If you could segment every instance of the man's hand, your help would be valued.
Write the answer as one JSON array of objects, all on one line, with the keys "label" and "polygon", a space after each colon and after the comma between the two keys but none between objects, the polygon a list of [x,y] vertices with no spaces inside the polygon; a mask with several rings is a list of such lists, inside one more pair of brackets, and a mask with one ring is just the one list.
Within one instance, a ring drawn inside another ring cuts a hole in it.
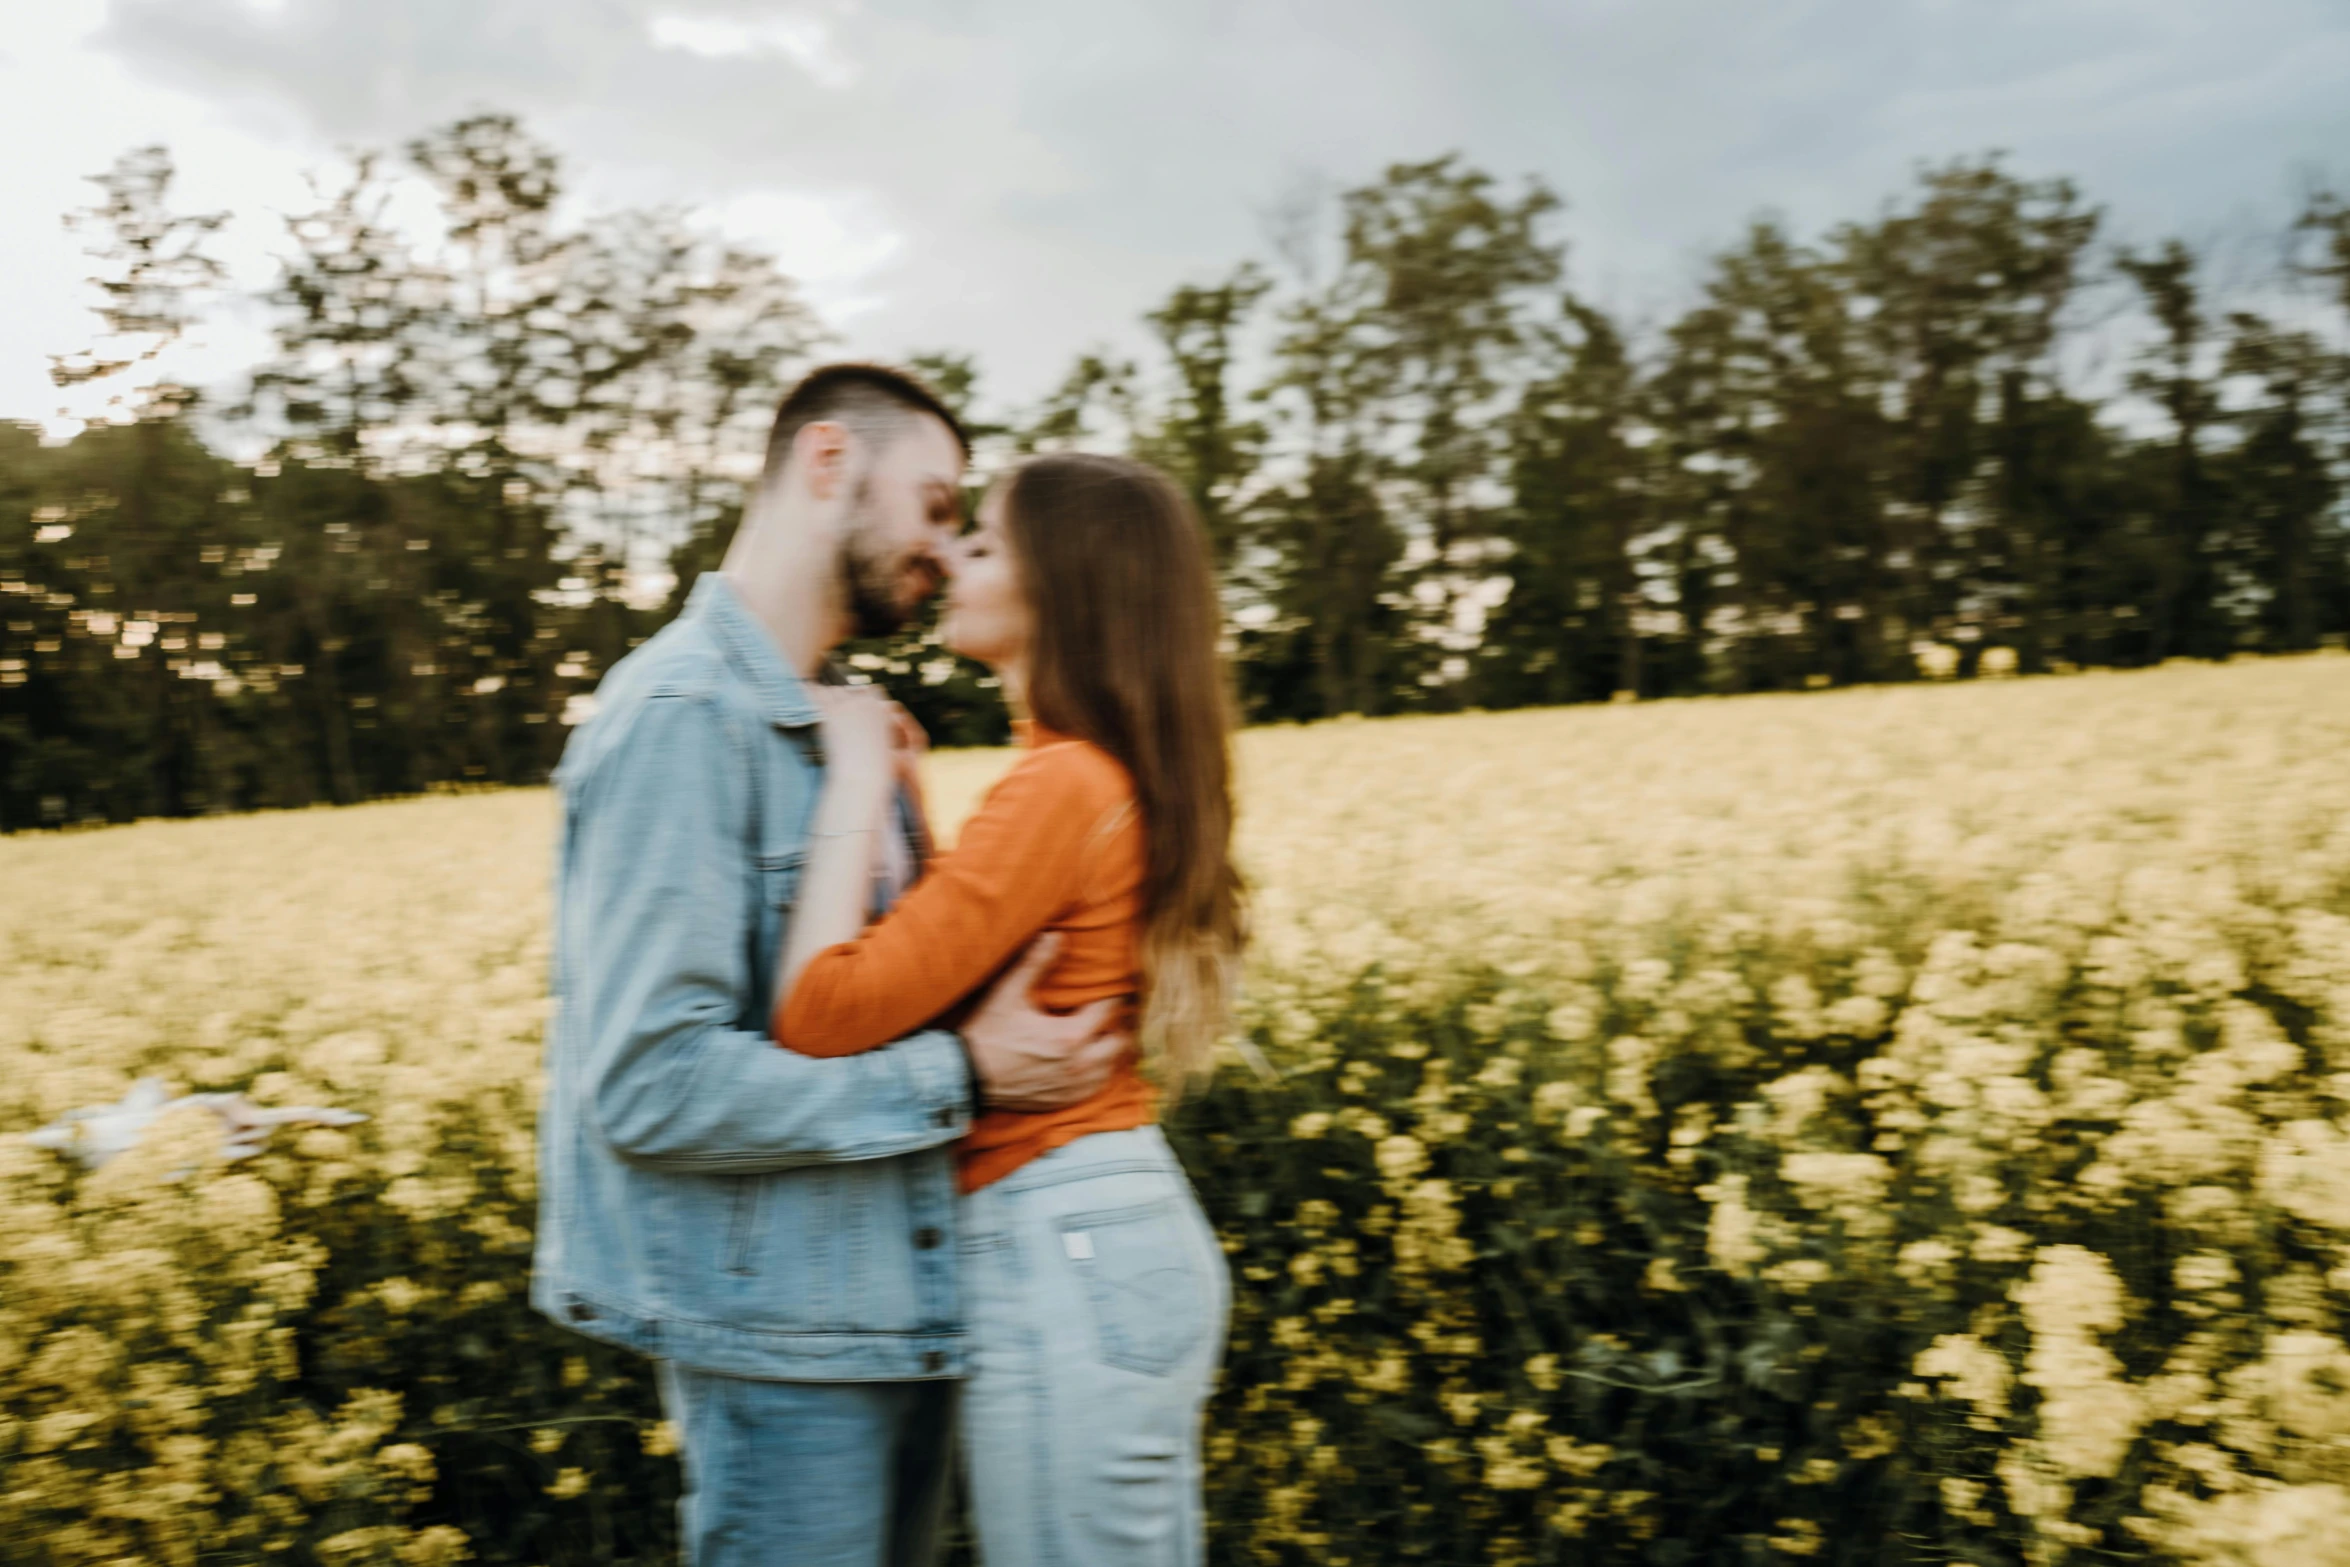
[{"label": "man's hand", "polygon": [[1049,932],[1030,945],[1024,956],[991,987],[961,1029],[986,1107],[1022,1111],[1045,1111],[1076,1104],[1100,1089],[1132,1041],[1120,1031],[1102,1032],[1120,998],[1101,999],[1063,1017],[1036,1008],[1030,990],[1060,952],[1061,936]]}]

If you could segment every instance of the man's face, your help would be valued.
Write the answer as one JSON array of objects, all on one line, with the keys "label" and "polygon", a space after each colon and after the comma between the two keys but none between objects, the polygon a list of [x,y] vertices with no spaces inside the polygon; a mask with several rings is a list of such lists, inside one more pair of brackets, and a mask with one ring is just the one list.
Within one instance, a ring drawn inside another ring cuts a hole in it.
[{"label": "man's face", "polygon": [[941,558],[961,530],[963,453],[947,425],[926,413],[900,429],[876,453],[852,492],[838,560],[853,637],[884,636],[900,628],[943,580]]}]

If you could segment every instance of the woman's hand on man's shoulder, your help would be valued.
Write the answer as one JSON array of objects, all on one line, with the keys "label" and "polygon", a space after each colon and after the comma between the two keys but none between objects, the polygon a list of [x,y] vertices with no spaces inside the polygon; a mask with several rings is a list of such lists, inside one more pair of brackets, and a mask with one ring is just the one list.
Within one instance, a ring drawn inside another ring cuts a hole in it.
[{"label": "woman's hand on man's shoulder", "polygon": [[828,772],[834,775],[849,774],[860,780],[887,779],[893,775],[893,751],[899,743],[899,725],[903,710],[878,689],[870,686],[815,686],[810,693],[819,713],[820,728]]}]

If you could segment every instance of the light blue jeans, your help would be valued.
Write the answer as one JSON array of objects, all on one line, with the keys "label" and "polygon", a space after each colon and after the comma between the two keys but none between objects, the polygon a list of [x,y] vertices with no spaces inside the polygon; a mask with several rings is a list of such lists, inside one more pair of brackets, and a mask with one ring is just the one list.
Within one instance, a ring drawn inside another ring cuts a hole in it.
[{"label": "light blue jeans", "polygon": [[685,1488],[679,1504],[681,1559],[689,1567],[928,1567],[936,1560],[951,1474],[958,1384],[954,1381],[826,1382],[760,1380],[695,1370],[663,1358],[655,1364],[664,1413],[679,1429]]},{"label": "light blue jeans", "polygon": [[1221,1357],[1230,1294],[1223,1252],[1171,1150],[1156,1126],[1087,1136],[962,1199],[962,1281],[971,1355],[959,1416],[977,1545],[987,1567],[1194,1567],[1203,1560],[1201,1419]]}]

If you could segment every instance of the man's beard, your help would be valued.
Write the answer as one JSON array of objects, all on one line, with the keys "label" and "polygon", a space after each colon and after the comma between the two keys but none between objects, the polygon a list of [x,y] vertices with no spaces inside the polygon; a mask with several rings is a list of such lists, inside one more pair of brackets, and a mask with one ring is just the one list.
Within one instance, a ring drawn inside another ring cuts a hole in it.
[{"label": "man's beard", "polygon": [[837,557],[843,601],[854,638],[884,637],[900,629],[910,617],[910,607],[902,600],[903,562],[890,559],[878,552],[874,542],[877,532],[868,482],[861,481],[853,496],[843,542]]}]

